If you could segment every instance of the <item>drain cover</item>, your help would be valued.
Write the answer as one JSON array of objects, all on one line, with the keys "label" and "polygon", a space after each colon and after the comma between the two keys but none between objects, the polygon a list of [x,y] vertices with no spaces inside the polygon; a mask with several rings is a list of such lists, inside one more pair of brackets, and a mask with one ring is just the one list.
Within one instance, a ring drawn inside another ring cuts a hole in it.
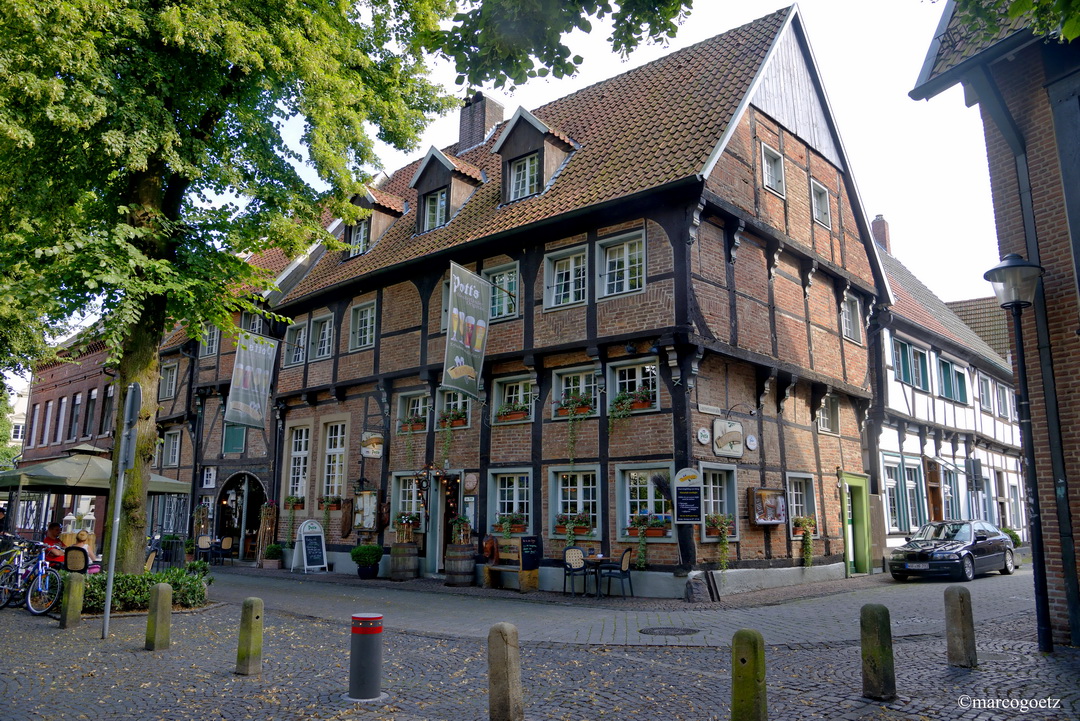
[{"label": "drain cover", "polygon": [[668,627],[650,627],[650,628],[639,629],[639,633],[647,635],[673,636],[690,635],[700,632],[699,629],[690,628]]}]

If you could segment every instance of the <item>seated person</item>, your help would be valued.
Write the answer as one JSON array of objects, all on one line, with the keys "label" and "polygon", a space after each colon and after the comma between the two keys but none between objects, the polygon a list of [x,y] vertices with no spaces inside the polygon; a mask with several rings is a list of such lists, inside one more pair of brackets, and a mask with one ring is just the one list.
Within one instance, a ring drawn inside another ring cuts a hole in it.
[{"label": "seated person", "polygon": [[75,547],[83,548],[87,554],[88,564],[87,573],[93,574],[101,572],[100,558],[96,556],[95,552],[89,545],[88,540],[89,536],[87,530],[79,530],[76,537]]},{"label": "seated person", "polygon": [[63,564],[64,556],[64,546],[60,538],[61,528],[61,524],[57,522],[52,522],[48,526],[43,542],[47,547],[45,550],[45,557],[50,566],[59,566]]}]

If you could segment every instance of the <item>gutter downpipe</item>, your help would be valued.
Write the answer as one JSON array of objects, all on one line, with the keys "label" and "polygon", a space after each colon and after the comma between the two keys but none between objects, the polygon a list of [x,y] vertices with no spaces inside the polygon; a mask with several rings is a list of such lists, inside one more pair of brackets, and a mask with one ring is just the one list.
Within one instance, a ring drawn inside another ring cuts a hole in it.
[{"label": "gutter downpipe", "polygon": [[[1071,512],[1069,506],[1069,489],[1065,470],[1058,399],[1050,339],[1044,284],[1039,282],[1033,306],[1036,327],[1038,359],[1042,381],[1049,441],[1048,446],[1054,482],[1053,488],[1060,543],[1071,645],[1080,647],[1080,599]],[[981,64],[978,69],[965,78],[975,89],[980,104],[984,106],[1013,153],[1024,228],[1024,243],[1027,259],[1041,265],[1040,250],[1036,231],[1031,182],[1024,139],[986,66]]]}]

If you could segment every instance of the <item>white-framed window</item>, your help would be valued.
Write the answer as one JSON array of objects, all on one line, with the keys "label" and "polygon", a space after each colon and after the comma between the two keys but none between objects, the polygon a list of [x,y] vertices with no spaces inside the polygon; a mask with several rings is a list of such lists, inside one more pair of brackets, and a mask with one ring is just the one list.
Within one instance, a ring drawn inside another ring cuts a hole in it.
[{"label": "white-framed window", "polygon": [[332,355],[333,351],[334,339],[333,316],[325,316],[312,320],[311,331],[311,357],[313,360],[326,358]]},{"label": "white-framed window", "polygon": [[63,439],[64,425],[68,403],[68,398],[65,397],[60,398],[54,433],[54,443],[61,443]]},{"label": "white-framed window", "polygon": [[921,471],[919,466],[905,464],[904,469],[906,504],[908,529],[913,531],[920,527],[924,521],[923,509],[920,497]]},{"label": "white-framed window", "polygon": [[37,438],[39,438],[38,432],[39,424],[41,420],[40,413],[40,404],[33,404],[31,411],[31,420],[29,428],[29,437],[25,440],[29,441],[25,444],[27,448],[33,447]]},{"label": "white-framed window", "polygon": [[93,431],[98,393],[98,389],[94,388],[89,391],[84,416],[83,431],[85,437],[89,437]]},{"label": "white-framed window", "polygon": [[926,352],[904,341],[893,339],[894,359],[894,369],[897,380],[916,387],[924,391],[929,391],[930,387]]},{"label": "white-framed window", "polygon": [[352,307],[350,315],[350,328],[349,347],[351,351],[374,346],[375,338],[376,302],[369,302]]},{"label": "white-framed window", "polygon": [[246,445],[246,437],[247,427],[231,423],[225,423],[224,426],[222,440],[222,454],[231,454],[244,453]]},{"label": "white-framed window", "polygon": [[12,423],[11,440],[16,441],[22,441],[25,436],[25,424],[19,423]]},{"label": "white-framed window", "polygon": [[114,428],[114,386],[111,385],[106,388],[101,416],[100,424],[99,435],[110,435]]},{"label": "white-framed window", "polygon": [[519,272],[517,262],[483,271],[483,276],[491,283],[490,316],[491,321],[519,316],[518,315]]},{"label": "white-framed window", "polygon": [[813,219],[818,223],[828,228],[831,228],[831,221],[830,206],[828,190],[820,183],[815,180],[811,180],[811,192]]},{"label": "white-framed window", "polygon": [[424,423],[424,428],[417,431],[426,430],[430,406],[430,397],[426,394],[421,393],[404,395],[400,396],[399,417],[401,426],[414,423]]},{"label": "white-framed window", "polygon": [[737,511],[735,466],[714,466],[702,465],[702,497],[703,513],[707,515],[714,514],[723,514],[731,516],[736,522],[736,536],[738,532],[738,516]]},{"label": "white-framed window", "polygon": [[308,479],[310,450],[310,428],[305,426],[291,428],[289,446],[289,466],[288,489],[287,495],[301,497],[306,495]]},{"label": "white-framed window", "polygon": [[967,404],[966,372],[963,368],[951,361],[939,358],[938,362],[940,395],[959,403]]},{"label": "white-framed window", "polygon": [[287,330],[285,337],[285,346],[283,354],[284,362],[286,366],[301,364],[305,362],[307,350],[307,323],[301,323],[290,326]]},{"label": "white-framed window", "polygon": [[82,393],[74,393],[72,400],[72,407],[69,416],[68,431],[67,435],[69,440],[76,439],[78,435],[79,425],[81,418]]},{"label": "white-framed window", "polygon": [[861,343],[862,339],[862,325],[859,299],[853,295],[845,294],[841,310],[841,320],[843,336],[857,343]]},{"label": "white-framed window", "polygon": [[370,217],[348,228],[349,237],[348,240],[349,247],[348,252],[348,257],[354,257],[366,253],[370,247]]},{"label": "white-framed window", "polygon": [[463,417],[468,425],[470,417],[470,400],[466,395],[458,391],[446,390],[441,390],[438,395],[438,408],[440,419],[440,427],[442,420],[447,419]]},{"label": "white-framed window", "polygon": [[216,485],[217,468],[212,466],[207,466],[203,468],[202,481],[201,487],[205,489],[213,489]]},{"label": "white-framed window", "polygon": [[783,159],[780,153],[762,142],[762,156],[763,186],[781,196],[785,195],[784,168]]},{"label": "white-framed window", "polygon": [[526,418],[521,420],[532,420],[534,395],[532,382],[530,378],[511,378],[494,381],[494,399],[493,410],[496,422],[507,422],[500,419],[498,414],[501,409],[507,409],[523,407],[527,414]]},{"label": "white-framed window", "polygon": [[672,518],[672,509],[670,501],[663,497],[650,478],[654,475],[658,474],[670,479],[670,472],[667,466],[650,468],[619,469],[618,475],[624,488],[625,503],[623,511],[623,516],[620,520],[621,533],[625,534],[625,529],[630,526],[633,518],[640,515],[652,515],[666,518],[670,525]]},{"label": "white-framed window", "polygon": [[212,324],[206,324],[204,327],[204,333],[203,338],[200,344],[200,357],[212,356],[218,353],[220,341],[220,331],[218,327]]},{"label": "white-framed window", "polygon": [[610,375],[608,387],[613,390],[609,395],[609,407],[615,403],[616,399],[629,396],[632,400],[651,401],[651,410],[657,408],[659,404],[658,390],[659,386],[659,377],[658,366],[654,359],[649,361],[612,365],[609,370]]},{"label": "white-framed window", "polygon": [[788,474],[787,481],[788,486],[789,532],[791,528],[792,519],[798,516],[812,518],[817,520],[816,507],[814,493],[814,480],[812,476],[800,474]]},{"label": "white-framed window", "polygon": [[958,520],[963,518],[960,501],[958,475],[956,471],[943,468],[941,472],[941,483],[944,497],[945,515],[945,520]]},{"label": "white-framed window", "polygon": [[254,334],[261,335],[264,329],[264,320],[263,316],[257,313],[245,311],[241,315],[240,328]]},{"label": "white-framed window", "polygon": [[45,419],[39,446],[48,446],[50,429],[53,423],[54,409],[54,401],[50,400],[46,402],[45,409]]},{"label": "white-framed window", "polygon": [[639,291],[644,288],[645,278],[645,255],[643,234],[639,232],[631,235],[599,242],[599,248],[602,265],[598,285],[601,297],[606,297]]},{"label": "white-framed window", "polygon": [[324,446],[323,487],[323,496],[342,496],[346,470],[346,424],[343,422],[327,423],[323,428],[325,441]]},{"label": "white-framed window", "polygon": [[495,494],[495,511],[496,517],[501,514],[519,513],[525,517],[525,524],[527,528],[532,528],[531,479],[530,474],[526,471],[492,473],[492,478]]},{"label": "white-framed window", "polygon": [[179,465],[180,457],[181,431],[169,431],[164,434],[163,451],[162,462],[165,467],[175,467]]},{"label": "white-framed window", "polygon": [[583,514],[590,516],[592,528],[599,530],[599,508],[597,474],[595,470],[579,469],[552,469],[555,493],[554,514]]},{"label": "white-framed window", "polygon": [[550,309],[584,303],[587,296],[587,255],[585,249],[579,248],[548,255],[545,259],[545,306]]},{"label": "white-framed window", "polygon": [[426,194],[423,199],[423,231],[428,231],[446,224],[448,207],[447,202],[448,197],[447,188],[444,187]]},{"label": "white-framed window", "polygon": [[997,394],[997,415],[1007,419],[1012,417],[1012,407],[1011,398],[1012,392],[1010,388],[1002,384],[997,384],[996,388]]},{"label": "white-framed window", "polygon": [[160,376],[159,387],[159,400],[175,398],[178,372],[178,365],[174,364],[170,364],[162,367]]},{"label": "white-framed window", "polygon": [[534,153],[509,162],[510,175],[509,192],[509,200],[515,200],[535,194],[539,191],[539,153]]},{"label": "white-framed window", "polygon": [[[594,413],[597,407],[597,387],[595,371],[591,368],[555,372],[554,393],[554,407],[558,408],[562,401],[573,396],[579,397],[583,401],[588,401]],[[557,416],[557,412],[553,412],[553,416]]]},{"label": "white-framed window", "polygon": [[819,409],[817,423],[819,431],[832,434],[839,434],[840,430],[839,421],[839,398],[834,395],[827,395],[823,400],[821,408]]},{"label": "white-framed window", "polygon": [[892,464],[885,464],[886,492],[885,496],[889,529],[893,532],[900,532],[900,489],[902,485],[899,466]]},{"label": "white-framed window", "polygon": [[396,518],[398,513],[408,513],[417,514],[421,520],[421,529],[424,525],[424,509],[420,499],[419,489],[416,477],[411,476],[397,476],[394,481],[396,486],[393,497],[392,517]]},{"label": "white-framed window", "polygon": [[990,378],[981,374],[979,376],[979,401],[980,407],[983,412],[994,413],[994,398],[992,390],[992,382]]}]

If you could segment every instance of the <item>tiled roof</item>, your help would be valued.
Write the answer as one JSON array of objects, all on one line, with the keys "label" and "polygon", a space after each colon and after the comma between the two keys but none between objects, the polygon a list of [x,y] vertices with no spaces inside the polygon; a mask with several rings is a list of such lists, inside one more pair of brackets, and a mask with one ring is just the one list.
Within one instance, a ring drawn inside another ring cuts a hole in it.
[{"label": "tiled roof", "polygon": [[878,252],[895,299],[891,309],[894,314],[985,359],[1000,369],[1003,374],[1011,377],[1012,367],[984,340],[897,259],[878,246]]},{"label": "tiled roof", "polygon": [[984,298],[947,302],[946,305],[954,312],[1001,356],[1007,358],[1011,352],[1008,313],[999,304],[995,297]]},{"label": "tiled roof", "polygon": [[403,198],[389,193],[384,192],[368,185],[367,191],[371,196],[374,202],[379,205],[399,213],[404,213],[405,209],[405,202]]},{"label": "tiled roof", "polygon": [[[1025,14],[1010,19],[1004,12],[999,29],[991,35],[987,35],[958,14],[953,3],[948,3],[944,8],[942,22],[944,29],[939,25],[939,33],[933,40],[913,95],[922,98],[940,91],[960,80],[955,78],[952,82],[942,82],[941,77],[960,65],[1028,27],[1030,20]],[[932,88],[923,88],[928,85]]]},{"label": "tiled roof", "polygon": [[457,157],[447,155],[448,159],[453,163],[457,171],[478,181],[483,181],[483,174],[479,168]]},{"label": "tiled roof", "polygon": [[159,347],[162,350],[173,348],[182,345],[190,338],[183,326],[178,324],[171,331],[167,332]]},{"label": "tiled roof", "polygon": [[[367,253],[342,264],[343,252],[327,253],[285,300],[286,304],[370,272],[394,266],[431,253],[558,216],[577,209],[621,198],[699,174],[755,78],[776,36],[794,8],[787,8],[537,108],[532,114],[578,143],[555,182],[542,194],[511,203],[501,204],[501,158],[490,151],[501,130],[489,135],[487,142],[463,152],[460,159],[485,172],[487,178],[446,226],[415,235],[416,192],[408,186],[419,165],[420,159],[393,173],[379,188],[409,201],[410,212],[397,220]],[[451,145],[445,152],[452,157],[457,148]]]},{"label": "tiled roof", "polygon": [[288,267],[291,261],[280,248],[271,248],[251,256],[247,261],[254,266],[270,271],[272,275],[276,276]]}]

